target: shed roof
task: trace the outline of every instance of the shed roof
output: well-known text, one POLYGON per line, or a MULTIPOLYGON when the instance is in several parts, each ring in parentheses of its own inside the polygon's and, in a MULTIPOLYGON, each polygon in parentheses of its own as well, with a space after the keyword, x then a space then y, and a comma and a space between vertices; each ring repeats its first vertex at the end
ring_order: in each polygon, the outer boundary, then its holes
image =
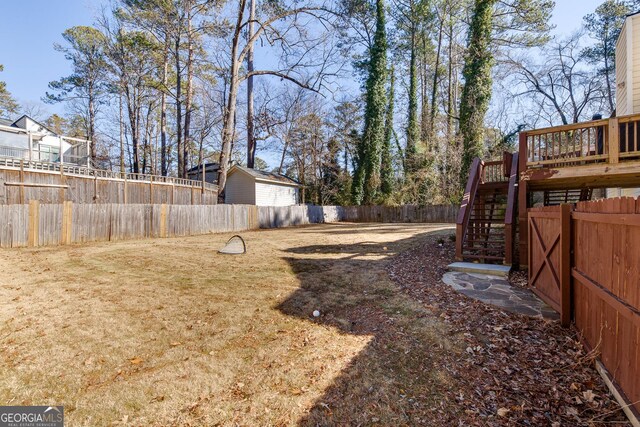
POLYGON ((271 172, 263 171, 252 169, 237 165, 234 165, 229 171, 229 176, 236 171, 240 171, 251 176, 257 181, 261 181, 300 187, 300 183, 293 179, 284 175, 271 172))

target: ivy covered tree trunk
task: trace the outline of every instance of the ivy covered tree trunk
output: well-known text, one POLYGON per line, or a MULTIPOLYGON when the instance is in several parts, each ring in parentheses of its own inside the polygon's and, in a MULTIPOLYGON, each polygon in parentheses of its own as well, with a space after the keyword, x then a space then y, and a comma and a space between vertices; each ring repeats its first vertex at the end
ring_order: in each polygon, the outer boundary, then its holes
POLYGON ((384 135, 381 164, 381 193, 384 198, 388 198, 391 194, 393 190, 393 168, 391 152, 391 142, 393 134, 393 125, 395 81, 395 75, 393 65, 390 71, 390 84, 388 96, 388 103, 386 113, 384 135))
POLYGON ((467 183, 470 166, 474 158, 483 156, 484 121, 492 94, 492 80, 491 75, 494 59, 491 50, 491 36, 495 5, 498 0, 475 0, 473 15, 470 28, 468 50, 463 71, 463 75, 465 82, 461 97, 460 112, 460 132, 463 143, 463 154, 460 180, 462 187, 467 183))
POLYGON ((415 25, 412 23, 411 34, 411 46, 409 70, 409 86, 407 138, 405 153, 405 163, 408 175, 416 172, 418 168, 417 155, 417 147, 419 143, 420 135, 420 131, 418 121, 418 98, 417 92, 418 84, 417 78, 416 37, 416 32, 415 25))
POLYGON ((386 56, 387 50, 385 10, 384 0, 376 0, 376 30, 372 47, 370 53, 369 72, 366 87, 365 123, 363 135, 358 148, 358 162, 353 181, 353 203, 358 204, 370 204, 374 202, 381 184, 380 175, 382 145, 384 137, 384 124, 386 105, 386 56))

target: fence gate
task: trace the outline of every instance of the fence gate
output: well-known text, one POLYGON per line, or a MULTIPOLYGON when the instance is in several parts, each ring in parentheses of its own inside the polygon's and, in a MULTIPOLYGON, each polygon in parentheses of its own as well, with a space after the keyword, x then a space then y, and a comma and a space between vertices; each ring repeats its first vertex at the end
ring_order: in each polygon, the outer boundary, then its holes
POLYGON ((538 296, 560 313, 561 323, 567 326, 570 322, 570 244, 571 206, 567 204, 559 206, 535 208, 528 209, 528 242, 529 246, 528 273, 529 285, 538 296))

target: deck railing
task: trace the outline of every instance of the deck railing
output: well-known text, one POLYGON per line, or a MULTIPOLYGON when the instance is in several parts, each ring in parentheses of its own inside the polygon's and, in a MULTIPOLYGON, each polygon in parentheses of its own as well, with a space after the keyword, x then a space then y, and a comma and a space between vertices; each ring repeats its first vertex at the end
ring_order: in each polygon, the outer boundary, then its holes
POLYGON ((526 139, 526 147, 520 151, 521 156, 525 156, 527 167, 565 167, 599 163, 616 163, 626 159, 633 158, 640 159, 640 115, 631 115, 614 118, 532 130, 524 132, 526 139))
POLYGON ((491 161, 481 162, 482 174, 481 183, 487 183, 504 182, 508 181, 508 177, 505 174, 504 160, 497 160, 495 161, 491 161))

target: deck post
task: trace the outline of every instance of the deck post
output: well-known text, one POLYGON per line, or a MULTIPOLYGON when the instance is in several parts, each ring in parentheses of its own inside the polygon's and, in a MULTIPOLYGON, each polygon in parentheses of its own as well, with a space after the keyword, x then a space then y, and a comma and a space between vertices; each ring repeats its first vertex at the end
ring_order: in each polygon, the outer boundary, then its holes
POLYGON ((64 155, 63 150, 63 141, 61 137, 58 137, 59 141, 59 157, 60 169, 60 173, 63 174, 63 166, 64 162, 63 155, 64 155))
POLYGON ((520 178, 518 177, 518 209, 519 251, 519 259, 520 269, 528 269, 528 232, 527 203, 528 199, 527 190, 527 181, 522 178, 527 169, 528 150, 527 149, 527 133, 522 131, 519 135, 519 153, 518 157, 520 178))
POLYGON ((617 117, 609 118, 608 140, 609 162, 611 164, 615 164, 619 163, 619 155, 620 151, 619 138, 619 122, 617 117))
POLYGON ((33 140, 32 133, 30 132, 28 132, 29 153, 29 162, 32 162, 33 160, 33 140))
POLYGON ((91 162, 90 149, 91 141, 89 140, 88 139, 86 145, 87 163, 87 168, 91 168, 91 162))

